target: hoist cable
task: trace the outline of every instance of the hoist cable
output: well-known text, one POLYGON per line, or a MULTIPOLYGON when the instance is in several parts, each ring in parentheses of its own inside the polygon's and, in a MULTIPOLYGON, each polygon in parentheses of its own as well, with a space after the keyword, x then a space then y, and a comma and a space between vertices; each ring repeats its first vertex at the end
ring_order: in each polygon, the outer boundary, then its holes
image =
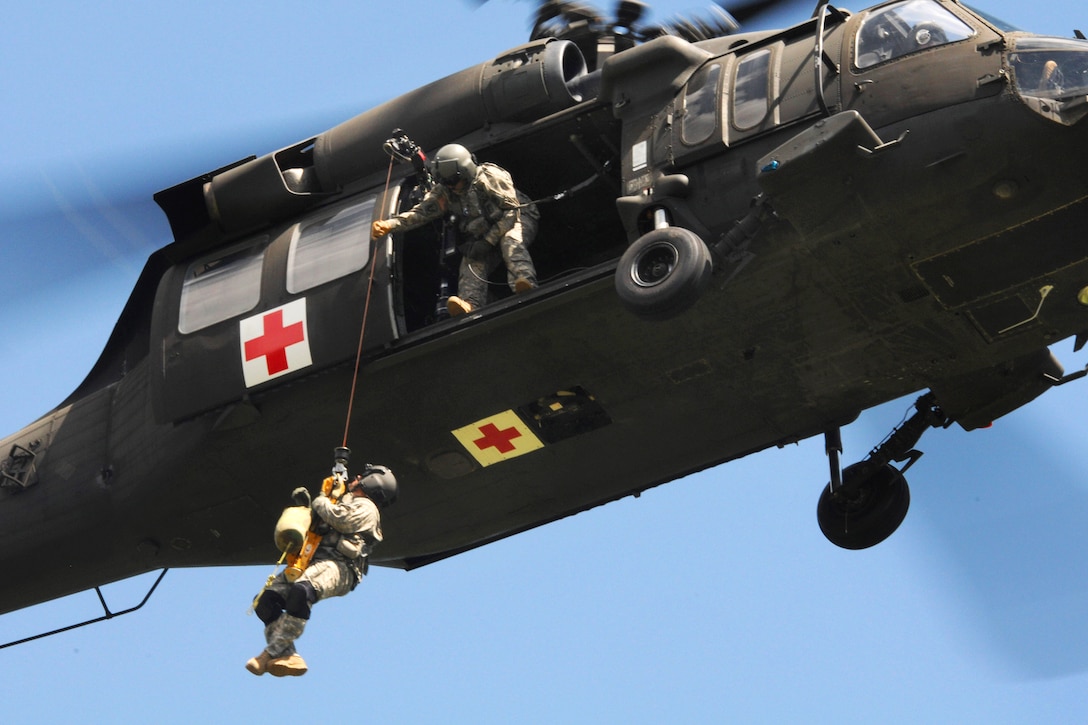
MULTIPOLYGON (((349 394, 342 446, 347 448, 349 430, 356 390, 363 349, 363 344, 372 291, 375 269, 377 262, 376 245, 372 250, 364 307, 353 374, 350 394, 349 394)), ((381 212, 384 216, 394 159, 390 157, 386 180, 381 201, 381 212)), ((370 234, 367 229, 368 239, 370 234)))

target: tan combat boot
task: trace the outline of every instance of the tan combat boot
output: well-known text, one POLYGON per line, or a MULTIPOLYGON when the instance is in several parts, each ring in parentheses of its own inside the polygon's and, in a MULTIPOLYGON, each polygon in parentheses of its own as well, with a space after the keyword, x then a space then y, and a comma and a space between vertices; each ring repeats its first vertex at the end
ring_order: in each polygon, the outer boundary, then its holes
POLYGON ((248 660, 245 666, 248 671, 258 676, 262 675, 268 671, 268 666, 272 658, 270 654, 266 651, 262 651, 259 655, 248 660))
POLYGON ((302 676, 309 670, 303 658, 296 653, 287 657, 283 657, 271 660, 267 666, 267 671, 274 676, 278 677, 293 676, 302 676))
POLYGON ((451 316, 457 316, 469 313, 473 311, 473 307, 470 303, 455 296, 451 296, 447 302, 447 309, 451 316))

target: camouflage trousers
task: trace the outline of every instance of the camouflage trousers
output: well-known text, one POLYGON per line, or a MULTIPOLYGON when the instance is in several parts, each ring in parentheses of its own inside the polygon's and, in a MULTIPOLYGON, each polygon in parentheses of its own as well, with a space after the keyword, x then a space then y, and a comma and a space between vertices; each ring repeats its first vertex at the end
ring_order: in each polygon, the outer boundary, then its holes
POLYGON ((527 279, 534 288, 537 282, 535 268, 528 250, 536 235, 538 224, 536 219, 524 214, 521 219, 500 241, 498 248, 492 247, 491 251, 483 258, 463 257, 460 265, 458 284, 458 297, 470 303, 474 309, 478 309, 487 303, 489 295, 488 285, 490 276, 498 266, 501 260, 507 268, 507 283, 513 292, 515 280, 520 278, 527 279))
MULTIPOLYGON (((318 601, 331 597, 342 596, 350 592, 356 584, 355 576, 346 562, 336 559, 321 559, 310 564, 296 582, 309 582, 318 596, 318 601)), ((292 585, 286 578, 281 571, 267 588, 285 599, 292 585)))
POLYGON ((279 618, 265 627, 266 650, 273 659, 290 656, 296 653, 294 643, 303 633, 307 620, 284 613, 279 618))
MULTIPOLYGON (((317 595, 317 601, 331 597, 347 595, 354 587, 357 580, 347 563, 336 559, 325 559, 311 563, 296 582, 309 582, 317 595)), ((296 653, 294 643, 303 633, 307 620, 284 612, 276 620, 265 626, 266 651, 274 658, 287 657, 296 653)), ((281 571, 267 588, 285 600, 293 583, 288 581, 281 571)))

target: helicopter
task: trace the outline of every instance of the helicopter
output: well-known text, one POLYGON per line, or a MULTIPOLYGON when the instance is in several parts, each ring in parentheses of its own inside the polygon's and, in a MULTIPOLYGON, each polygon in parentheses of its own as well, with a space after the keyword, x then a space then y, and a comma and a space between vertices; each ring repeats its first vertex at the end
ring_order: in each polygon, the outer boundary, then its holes
POLYGON ((340 436, 327 411, 340 409, 351 378, 369 271, 375 273, 359 377, 368 392, 351 418, 353 435, 405 480, 401 500, 387 515, 388 541, 373 563, 411 569, 755 451, 821 435, 827 440, 831 479, 819 501, 821 527, 832 542, 851 549, 874 545, 894 531, 910 503, 903 472, 917 460, 916 439, 928 427, 980 427, 1079 374, 1065 375, 1046 347, 1073 335, 1083 345, 1083 255, 1065 235, 1083 216, 1084 42, 1019 35, 957 3, 912 1, 852 14, 822 3, 812 18, 787 30, 686 40, 666 34, 607 55, 616 29, 596 30, 598 58, 588 63, 584 39, 563 28, 273 154, 213 171, 157 194, 176 241, 151 257, 98 365, 62 406, 3 442, 5 553, 13 562, 44 541, 65 543, 64 578, 46 576, 4 596, 6 611, 155 568, 267 562, 271 521, 283 504, 282 479, 321 467, 312 456, 340 436), (442 319, 442 240, 432 228, 367 244, 368 221, 407 207, 421 183, 418 169, 397 165, 387 190, 384 142, 399 127, 423 150, 455 139, 508 170, 533 196, 578 189, 546 205, 534 256, 547 281, 529 295, 504 297, 462 319, 442 319), (915 415, 860 463, 839 471, 837 431, 869 406, 922 389, 915 415), (245 342, 300 329, 308 353, 282 368, 246 373, 245 342), (78 540, 105 542, 109 557, 79 553, 78 540), (978 150, 1007 145, 1008 155, 980 164, 978 150), (403 420, 381 413, 393 408, 426 412, 403 420), (239 481, 266 481, 259 493, 239 481))

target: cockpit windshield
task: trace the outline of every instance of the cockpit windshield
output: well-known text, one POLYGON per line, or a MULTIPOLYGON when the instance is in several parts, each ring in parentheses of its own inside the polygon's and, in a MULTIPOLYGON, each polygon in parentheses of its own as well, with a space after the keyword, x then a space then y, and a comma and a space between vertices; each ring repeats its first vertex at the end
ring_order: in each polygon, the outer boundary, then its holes
POLYGON ((1022 30, 1004 20, 993 15, 972 5, 965 6, 974 14, 982 18, 995 28, 1003 32, 1017 32, 1022 30))
POLYGON ((858 31, 856 41, 856 66, 861 70, 920 50, 966 39, 974 35, 974 30, 946 9, 932 0, 907 0, 873 10, 863 21, 858 31))
POLYGON ((1015 37, 1012 52, 1008 55, 1016 89, 1023 95, 1037 98, 1064 99, 1074 96, 1088 94, 1088 42, 1069 39, 1034 36, 1015 37))

